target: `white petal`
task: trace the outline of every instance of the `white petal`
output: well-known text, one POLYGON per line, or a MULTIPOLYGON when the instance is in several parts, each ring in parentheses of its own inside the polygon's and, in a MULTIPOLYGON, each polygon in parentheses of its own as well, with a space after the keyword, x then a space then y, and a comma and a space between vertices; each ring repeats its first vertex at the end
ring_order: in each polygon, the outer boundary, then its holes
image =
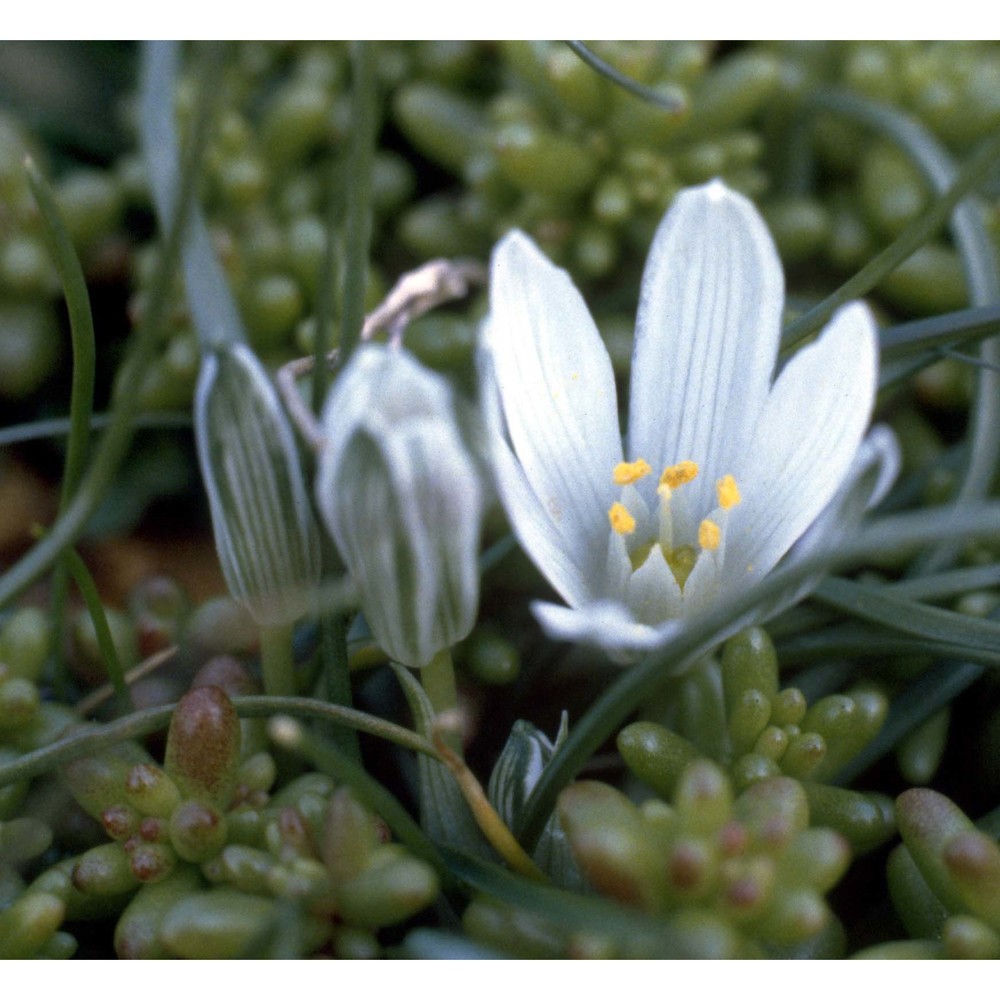
POLYGON ((627 604, 632 614, 638 621, 651 625, 659 625, 669 620, 680 617, 682 605, 681 590, 663 555, 662 549, 656 543, 640 568, 631 575, 627 590, 627 604))
POLYGON ((856 530, 865 512, 879 503, 897 477, 902 462, 898 443, 893 432, 883 424, 872 428, 856 454, 844 483, 837 493, 789 553, 789 559, 801 559, 821 549, 835 546, 840 538, 856 530))
MULTIPOLYGON (((498 491, 514 531, 521 545, 549 582, 570 605, 579 605, 595 598, 598 594, 595 575, 587 572, 589 566, 584 549, 570 537, 565 537, 528 482, 522 467, 513 454, 501 429, 502 420, 499 397, 489 355, 481 355, 480 360, 480 394, 487 425, 493 470, 498 491)), ((609 530, 605 519, 605 534, 609 530)))
POLYGON ((547 634, 554 639, 597 646, 609 653, 618 662, 627 664, 642 654, 663 644, 678 627, 674 621, 658 628, 635 622, 625 607, 614 602, 601 601, 573 609, 543 602, 534 602, 531 609, 547 634))
POLYGON ((783 291, 782 268, 766 226, 750 201, 717 181, 679 194, 656 233, 644 272, 633 357, 627 452, 645 458, 657 470, 682 460, 696 460, 704 473, 675 494, 675 515, 683 532, 690 532, 704 512, 715 506, 714 479, 730 471, 733 459, 745 451, 769 390, 779 341, 783 291))
MULTIPOLYGON (((834 551, 843 537, 856 530, 865 511, 879 502, 898 474, 901 460, 898 444, 892 431, 881 425, 873 428, 858 451, 846 481, 838 493, 788 553, 785 564, 789 565, 823 551, 834 551)), ((755 611, 752 617, 754 621, 764 622, 801 600, 815 588, 822 578, 822 574, 814 574, 798 585, 783 592, 755 611)))
POLYGON ((721 546, 717 551, 702 550, 698 553, 696 562, 685 583, 683 594, 683 613, 686 618, 698 613, 711 603, 718 595, 721 583, 721 569, 724 557, 724 551, 721 546))
MULTIPOLYGON (((627 589, 632 572, 632 567, 629 555, 625 536, 609 531, 604 587, 602 593, 591 598, 599 597, 609 599, 618 602, 625 602, 627 589)), ((571 602, 579 605, 585 602, 571 602)))
POLYGON ((586 306, 566 273, 552 265, 527 237, 515 231, 500 242, 493 255, 489 321, 485 325, 485 340, 500 396, 503 418, 513 451, 538 502, 561 537, 564 548, 578 548, 588 580, 597 580, 603 567, 608 508, 616 496, 611 471, 622 458, 615 385, 609 357, 586 306))
POLYGON ((823 510, 847 478, 871 414, 876 387, 877 347, 875 324, 867 307, 857 302, 838 311, 819 340, 803 349, 790 361, 775 384, 744 461, 733 468, 742 494, 742 503, 731 511, 727 539, 725 587, 762 576, 771 569, 823 510))

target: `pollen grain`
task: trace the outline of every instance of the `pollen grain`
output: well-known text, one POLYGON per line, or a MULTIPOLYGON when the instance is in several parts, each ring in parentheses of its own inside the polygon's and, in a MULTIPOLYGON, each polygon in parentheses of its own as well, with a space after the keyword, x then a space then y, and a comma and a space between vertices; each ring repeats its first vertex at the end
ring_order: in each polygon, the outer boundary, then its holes
POLYGON ((741 502, 741 495, 735 479, 731 474, 727 474, 717 482, 717 492, 719 505, 724 510, 729 510, 741 502))
POLYGON ((684 460, 674 465, 668 466, 662 473, 660 479, 660 485, 665 486, 672 490, 694 480, 698 474, 699 468, 696 462, 689 460, 684 460))
POLYGON ((649 474, 652 470, 650 465, 644 459, 640 458, 632 462, 620 462, 613 469, 613 480, 616 485, 621 486, 631 485, 649 474))
POLYGON ((624 535, 634 533, 636 526, 636 522, 634 518, 623 504, 619 502, 615 502, 608 511, 609 520, 613 531, 620 535, 624 535))

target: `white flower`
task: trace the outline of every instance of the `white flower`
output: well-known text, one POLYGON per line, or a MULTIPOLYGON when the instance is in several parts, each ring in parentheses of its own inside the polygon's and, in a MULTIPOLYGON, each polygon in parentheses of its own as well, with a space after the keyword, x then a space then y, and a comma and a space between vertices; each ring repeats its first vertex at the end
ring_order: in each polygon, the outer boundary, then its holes
POLYGON ((499 490, 520 542, 569 607, 538 602, 534 610, 551 636, 598 644, 622 660, 663 643, 686 618, 760 581, 791 550, 819 545, 891 482, 899 458, 892 433, 878 428, 863 442, 877 388, 877 330, 868 308, 856 302, 838 310, 817 341, 798 352, 774 381, 784 295, 782 269, 767 229, 750 201, 716 181, 679 194, 655 236, 644 273, 633 355, 627 438, 623 450, 614 377, 607 352, 583 300, 566 273, 552 265, 525 234, 513 231, 495 249, 481 363, 499 490))
POLYGON ((449 384, 401 350, 370 344, 357 350, 331 390, 322 417, 327 442, 320 454, 316 483, 317 506, 357 587, 363 611, 377 641, 392 659, 409 666, 426 666, 437 653, 466 637, 474 624, 478 603, 478 552, 482 499, 478 470, 459 436, 449 384))

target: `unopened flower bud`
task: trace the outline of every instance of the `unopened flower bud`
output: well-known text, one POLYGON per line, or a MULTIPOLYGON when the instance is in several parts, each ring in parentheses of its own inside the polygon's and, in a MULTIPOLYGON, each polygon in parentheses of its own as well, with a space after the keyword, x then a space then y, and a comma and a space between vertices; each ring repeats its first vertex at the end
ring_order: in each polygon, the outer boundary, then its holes
POLYGON ((426 666, 437 653, 467 636, 474 622, 478 600, 477 556, 482 500, 477 470, 458 433, 450 388, 440 376, 428 371, 403 351, 371 345, 358 350, 330 393, 322 418, 328 440, 319 460, 316 503, 358 588, 363 611, 378 642, 393 659, 410 666, 426 666))
POLYGON ((199 378, 194 413, 199 460, 209 499, 218 555, 229 590, 261 625, 289 624, 310 608, 311 592, 320 579, 319 543, 293 433, 275 390, 256 356, 244 344, 232 344, 206 355, 199 378))

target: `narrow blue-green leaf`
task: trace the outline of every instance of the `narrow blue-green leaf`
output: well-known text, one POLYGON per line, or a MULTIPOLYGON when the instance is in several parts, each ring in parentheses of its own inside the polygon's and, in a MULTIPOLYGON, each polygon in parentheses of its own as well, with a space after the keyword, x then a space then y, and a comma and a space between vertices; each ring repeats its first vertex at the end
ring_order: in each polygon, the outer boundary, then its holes
MULTIPOLYGON (((899 598, 905 598, 911 601, 939 601, 1000 585, 1000 564, 996 563, 984 566, 971 567, 881 584, 881 589, 899 598)), ((800 605, 783 613, 771 623, 768 630, 773 639, 788 637, 803 632, 816 629, 833 621, 835 616, 829 612, 800 605)))
MULTIPOLYGON (((494 856, 479 829, 453 775, 442 762, 422 756, 417 760, 421 824, 431 838, 439 844, 446 844, 487 857, 494 856)), ((430 698, 422 686, 407 668, 391 663, 392 669, 404 693, 417 729, 425 739, 432 740, 437 716, 430 698)))
MULTIPOLYGON (((96 354, 93 320, 85 275, 49 183, 29 157, 25 163, 28 179, 60 278, 69 318, 73 361, 70 402, 69 429, 60 495, 59 511, 65 511, 78 486, 85 467, 90 441, 90 426, 93 408, 96 354)), ((64 612, 68 586, 66 567, 60 563, 53 575, 50 606, 54 668, 53 679, 58 695, 65 697, 68 684, 64 651, 64 612)))
MULTIPOLYGON (((865 295, 931 237, 945 223, 957 204, 989 175, 1000 156, 1000 132, 984 141, 957 174, 947 160, 931 153, 935 163, 933 181, 942 193, 934 200, 928 209, 906 227, 896 239, 828 297, 786 327, 782 336, 782 349, 790 350, 824 324, 841 305, 865 295)), ((908 148, 927 149, 927 142, 914 138, 909 141, 908 148)), ((833 105, 836 110, 843 110, 844 105, 836 100, 833 105)), ((817 99, 822 106, 829 104, 821 95, 817 99)), ((853 110, 854 104, 853 100, 845 105, 853 110)))
MULTIPOLYGON (((894 109, 849 92, 833 89, 819 92, 814 99, 818 106, 850 118, 887 136, 905 152, 939 196, 953 186, 958 174, 953 157, 928 129, 914 119, 894 109)), ((967 461, 955 499, 960 503, 975 501, 988 494, 1000 463, 1000 374, 985 366, 978 373, 976 395, 971 415, 967 461)), ((952 213, 950 229, 961 259, 972 306, 986 306, 1000 301, 1000 258, 988 230, 983 205, 970 197, 959 202, 952 213)), ((914 567, 920 572, 929 572, 951 562, 957 554, 955 547, 941 541, 914 567)), ((982 342, 979 357, 990 366, 1000 364, 1000 336, 982 342)), ((1000 132, 987 141, 973 159, 977 170, 992 153, 993 145, 1000 142, 1000 132)))
POLYGON ((921 603, 894 594, 884 587, 861 583, 841 578, 830 577, 823 581, 813 593, 813 599, 858 618, 884 626, 895 631, 949 645, 979 647, 984 651, 1000 654, 1000 624, 921 603))
POLYGON ((924 353, 931 349, 957 344, 967 344, 975 342, 1000 332, 1000 303, 967 308, 933 317, 906 322, 881 330, 879 336, 882 360, 898 360, 916 354, 924 353))
MULTIPOLYGON (((142 77, 140 91, 140 136, 156 213, 161 226, 165 226, 176 210, 180 188, 181 153, 174 112, 181 53, 180 42, 158 41, 144 43, 142 51, 142 77)), ((195 204, 192 208, 182 251, 182 264, 189 307, 203 351, 246 339, 240 316, 212 243, 208 229, 200 209, 195 204)))
POLYGON ((498 565, 511 553, 516 550, 518 545, 516 537, 512 532, 500 538, 486 549, 479 558, 479 567, 480 573, 485 575, 498 565))
MULTIPOLYGON (((0 429, 0 448, 48 438, 67 436, 72 430, 72 421, 70 417, 55 417, 11 426, 0 429)), ((133 423, 133 430, 152 429, 156 430, 189 429, 193 423, 190 412, 172 411, 150 411, 137 416, 133 423)), ((89 431, 102 430, 109 425, 113 415, 108 413, 96 413, 89 418, 89 431)))
POLYGON ((858 657, 862 659, 880 657, 894 657, 947 658, 955 660, 966 660, 995 669, 1000 667, 1000 654, 962 643, 948 643, 891 632, 872 626, 857 624, 847 624, 821 629, 780 641, 776 644, 779 657, 783 665, 789 666, 815 662, 838 657, 858 657))
POLYGON ((886 585, 888 590, 896 596, 918 601, 941 600, 970 592, 1000 585, 1000 563, 993 563, 988 565, 962 568, 891 583, 886 585))

